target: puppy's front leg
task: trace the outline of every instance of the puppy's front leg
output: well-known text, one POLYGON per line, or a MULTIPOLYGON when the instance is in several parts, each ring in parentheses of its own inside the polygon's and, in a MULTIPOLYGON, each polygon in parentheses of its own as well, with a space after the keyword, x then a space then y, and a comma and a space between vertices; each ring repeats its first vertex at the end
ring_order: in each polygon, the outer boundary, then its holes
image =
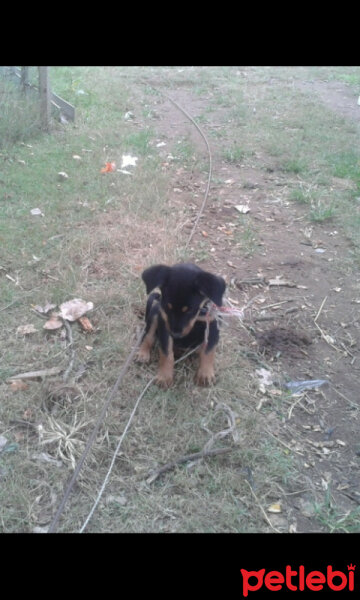
POLYGON ((158 370, 155 382, 160 387, 165 389, 171 386, 173 382, 174 355, 173 352, 173 340, 169 334, 161 317, 159 317, 158 328, 158 333, 160 345, 160 353, 158 370))
POLYGON ((206 346, 203 344, 200 349, 199 353, 200 357, 200 361, 199 368, 195 377, 196 384, 200 386, 207 386, 215 383, 215 376, 214 363, 216 347, 219 339, 219 330, 215 319, 210 322, 209 329, 208 341, 206 346))

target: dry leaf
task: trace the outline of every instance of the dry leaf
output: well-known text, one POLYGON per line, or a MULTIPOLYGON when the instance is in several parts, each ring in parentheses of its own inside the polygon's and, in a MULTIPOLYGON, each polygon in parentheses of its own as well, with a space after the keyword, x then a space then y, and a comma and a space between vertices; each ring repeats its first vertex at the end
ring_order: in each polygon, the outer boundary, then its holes
POLYGON ((33 324, 26 324, 28 325, 23 325, 18 327, 16 331, 17 334, 24 335, 28 335, 37 331, 33 324))
POLYGON ((29 385, 23 381, 22 380, 18 380, 16 381, 12 381, 10 385, 10 389, 14 392, 21 391, 28 389, 29 385))
POLYGON ((264 385, 264 386, 268 386, 273 384, 273 374, 268 370, 264 368, 260 368, 255 371, 259 379, 260 383, 264 385))
POLYGON ((82 328, 86 333, 90 333, 94 331, 94 329, 91 323, 87 317, 85 316, 81 317, 78 320, 82 328))
POLYGON ((282 508, 280 503, 275 503, 271 505, 267 508, 267 510, 268 512, 273 513, 280 513, 282 512, 282 508))
POLYGON ((60 312, 59 314, 62 318, 72 322, 77 320, 90 310, 92 310, 94 306, 92 302, 86 302, 81 299, 76 298, 60 305, 60 312))
POLYGON ((47 330, 54 330, 58 329, 63 326, 63 321, 56 316, 54 315, 44 324, 43 328, 47 330))
POLYGON ((38 312, 42 314, 46 314, 51 310, 57 307, 56 306, 55 304, 46 303, 45 306, 37 305, 32 305, 32 308, 38 312))

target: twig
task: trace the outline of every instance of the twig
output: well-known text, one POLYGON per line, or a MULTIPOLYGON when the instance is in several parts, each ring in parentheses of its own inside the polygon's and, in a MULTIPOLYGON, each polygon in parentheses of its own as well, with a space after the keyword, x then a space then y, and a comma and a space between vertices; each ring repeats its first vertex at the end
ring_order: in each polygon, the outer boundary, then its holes
POLYGON ((164 473, 174 469, 177 465, 207 457, 217 455, 224 454, 233 450, 234 449, 229 447, 227 448, 221 448, 209 450, 203 450, 199 452, 183 456, 176 460, 168 463, 156 471, 152 473, 145 483, 151 484, 160 476, 164 473))
POLYGON ((321 304, 321 305, 315 318, 314 321, 315 324, 321 313, 324 305, 327 300, 327 296, 326 296, 321 304))
POLYGON ((266 428, 265 427, 265 431, 278 442, 282 445, 287 449, 292 452, 294 452, 302 456, 304 456, 304 453, 301 452, 292 448, 286 444, 279 438, 278 438, 274 435, 266 428))
POLYGON ((11 383, 13 381, 21 379, 31 379, 44 378, 44 377, 56 375, 63 371, 63 367, 54 367, 52 368, 35 371, 28 372, 19 374, 8 378, 7 382, 11 383))
POLYGON ((289 421, 291 419, 292 413, 293 410, 296 405, 302 400, 303 396, 303 394, 301 394, 299 398, 297 398, 293 404, 291 406, 289 410, 288 417, 289 421))
POLYGON ((318 326, 317 320, 319 317, 322 311, 324 305, 327 299, 327 295, 321 304, 321 305, 315 318, 314 321, 315 326, 316 326, 325 342, 338 352, 340 350, 329 340, 332 339, 330 335, 325 334, 319 325, 318 326))
POLYGON ((282 533, 277 528, 273 526, 264 509, 260 503, 260 502, 247 479, 245 479, 245 481, 249 487, 252 494, 265 519, 270 526, 275 532, 280 533, 282 533))
MULTIPOLYGON (((72 347, 71 351, 71 355, 69 364, 63 376, 63 381, 66 382, 73 367, 74 362, 75 358, 75 351, 72 347)), ((67 337, 69 342, 68 346, 70 349, 73 343, 73 340, 71 327, 66 319, 63 319, 64 325, 66 329, 67 333, 67 337)))
POLYGON ((261 307, 261 310, 265 310, 274 307, 279 306, 286 303, 291 302, 295 301, 293 300, 295 299, 292 298, 288 299, 278 302, 268 305, 261 307))
POLYGON ((334 387, 331 388, 336 392, 336 393, 350 404, 350 405, 355 407, 359 409, 360 407, 360 405, 354 402, 347 398, 347 397, 334 387))

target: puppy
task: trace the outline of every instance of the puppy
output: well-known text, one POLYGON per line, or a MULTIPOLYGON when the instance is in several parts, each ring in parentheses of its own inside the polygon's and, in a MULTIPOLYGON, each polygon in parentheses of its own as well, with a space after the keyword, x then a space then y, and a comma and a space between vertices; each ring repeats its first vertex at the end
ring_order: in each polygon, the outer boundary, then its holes
POLYGON ((139 349, 137 359, 141 362, 149 362, 152 345, 158 338, 160 349, 160 355, 156 383, 163 388, 168 388, 173 384, 174 348, 185 349, 201 345, 199 349, 200 363, 195 379, 197 384, 205 386, 215 382, 214 362, 215 352, 219 337, 219 332, 216 318, 210 314, 209 307, 210 301, 218 306, 222 306, 222 298, 226 285, 223 278, 212 274, 191 263, 181 263, 171 267, 161 264, 150 267, 142 273, 142 278, 146 286, 146 290, 149 295, 147 303, 145 317, 146 325, 145 332, 139 349), (156 288, 160 288, 160 293, 152 291, 156 288))

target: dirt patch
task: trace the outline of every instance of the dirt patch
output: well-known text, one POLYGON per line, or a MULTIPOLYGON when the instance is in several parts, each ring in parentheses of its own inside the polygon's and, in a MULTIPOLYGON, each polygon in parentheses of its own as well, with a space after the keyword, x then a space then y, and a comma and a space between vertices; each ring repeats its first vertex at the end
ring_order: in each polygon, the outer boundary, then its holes
POLYGON ((276 327, 268 330, 268 331, 257 334, 256 337, 260 352, 263 352, 275 358, 285 354, 286 356, 290 355, 296 358, 300 358, 303 351, 303 347, 309 346, 312 342, 312 341, 308 334, 304 332, 295 332, 283 327, 276 327))

